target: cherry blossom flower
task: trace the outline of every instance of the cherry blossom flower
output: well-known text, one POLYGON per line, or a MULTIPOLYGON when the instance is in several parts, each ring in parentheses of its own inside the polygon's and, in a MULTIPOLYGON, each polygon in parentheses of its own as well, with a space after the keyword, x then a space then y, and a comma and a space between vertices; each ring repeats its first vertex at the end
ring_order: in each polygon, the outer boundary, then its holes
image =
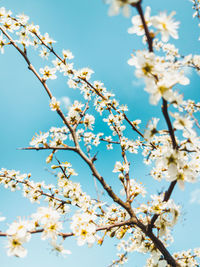
POLYGON ((148 140, 149 141, 153 138, 156 133, 158 133, 158 129, 157 131, 156 127, 159 120, 158 118, 152 118, 152 122, 150 122, 148 123, 148 127, 145 131, 144 134, 144 138, 148 140))
POLYGON ((86 128, 93 129, 93 125, 92 127, 93 123, 94 125, 95 119, 93 115, 86 114, 84 118, 84 123, 86 128))
POLYGON ((54 74, 56 73, 56 69, 55 68, 51 68, 47 66, 44 67, 46 68, 40 68, 40 73, 43 74, 43 79, 47 80, 48 79, 55 79, 58 77, 54 74))
POLYGON ((71 51, 69 50, 63 50, 62 52, 64 59, 69 59, 70 60, 74 58, 74 57, 71 51))
POLYGON ((24 243, 28 241, 26 236, 23 237, 23 238, 12 236, 14 237, 10 237, 8 238, 8 242, 7 249, 8 247, 7 255, 10 256, 24 257, 27 255, 27 250, 22 246, 23 244, 24 243))
POLYGON ((57 98, 53 97, 52 98, 50 103, 50 107, 52 111, 55 111, 59 109, 60 107, 60 102, 55 99, 57 98))
POLYGON ((41 131, 39 135, 37 133, 35 137, 33 137, 31 143, 30 141, 30 145, 35 147, 39 147, 40 144, 46 145, 48 136, 49 136, 49 133, 44 133, 44 135, 41 131))
POLYGON ((40 54, 39 54, 42 58, 47 59, 48 59, 49 53, 47 49, 43 47, 42 48, 40 51, 40 54))
POLYGON ((169 36, 171 36, 176 39, 178 39, 178 34, 177 30, 179 25, 179 22, 175 22, 172 17, 175 15, 175 12, 171 12, 171 13, 168 17, 165 12, 163 12, 158 15, 153 17, 152 18, 151 20, 154 27, 157 28, 160 33, 161 33, 162 39, 163 42, 167 42, 169 40, 169 36))
POLYGON ((114 168, 113 172, 128 172, 129 170, 129 165, 125 163, 120 163, 122 162, 117 161, 114 168))

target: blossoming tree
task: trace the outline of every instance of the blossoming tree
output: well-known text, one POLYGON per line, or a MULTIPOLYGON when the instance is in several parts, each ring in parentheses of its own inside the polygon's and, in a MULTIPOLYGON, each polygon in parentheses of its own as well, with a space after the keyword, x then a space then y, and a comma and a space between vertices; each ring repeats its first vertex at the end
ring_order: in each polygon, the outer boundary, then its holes
MULTIPOLYGON (((50 109, 56 113, 61 123, 61 127, 51 127, 48 132, 41 132, 35 135, 25 150, 46 150, 50 152, 46 160, 47 164, 51 164, 52 171, 56 177, 54 184, 47 184, 43 182, 35 182, 30 174, 23 174, 18 171, 1 168, 0 181, 5 188, 12 190, 22 190, 24 196, 32 202, 40 203, 38 210, 26 219, 19 218, 11 224, 5 232, 0 232, 0 236, 7 238, 7 256, 25 257, 27 253, 26 245, 31 239, 32 235, 40 235, 42 240, 48 239, 55 250, 62 254, 71 254, 69 250, 64 249, 64 240, 68 238, 75 238, 79 246, 86 244, 90 247, 95 243, 103 246, 105 237, 115 237, 119 240, 117 246, 120 252, 117 259, 113 261, 112 266, 117 266, 126 262, 129 254, 135 251, 150 255, 145 266, 199 266, 200 248, 187 251, 171 251, 170 246, 173 240, 171 232, 179 218, 181 207, 172 199, 174 188, 178 186, 183 191, 185 184, 196 182, 200 169, 200 140, 197 134, 200 126, 196 117, 200 109, 200 103, 184 98, 177 88, 188 85, 190 81, 185 73, 185 68, 193 68, 198 72, 200 68, 200 55, 181 55, 176 47, 169 43, 170 38, 178 39, 179 22, 174 19, 175 12, 168 14, 164 12, 152 15, 150 6, 143 10, 142 0, 108 0, 109 8, 109 15, 117 15, 121 9, 125 16, 129 16, 132 8, 136 10, 138 14, 132 17, 128 33, 141 36, 145 49, 134 51, 127 64, 134 67, 136 77, 143 79, 145 84, 144 90, 149 94, 149 104, 161 106, 162 118, 152 118, 143 132, 139 126, 141 121, 131 116, 127 115, 128 107, 119 103, 113 93, 109 92, 103 83, 92 78, 93 70, 88 68, 75 69, 73 61, 74 56, 70 50, 64 50, 59 54, 56 49, 55 41, 51 38, 49 34, 40 32, 39 26, 29 22, 29 17, 23 14, 14 16, 11 11, 0 7, 0 51, 4 54, 4 48, 9 47, 16 50, 26 62, 28 68, 40 83, 50 100, 50 109), (77 154, 80 160, 86 164, 95 180, 97 192, 96 199, 83 191, 80 184, 74 181, 74 176, 78 175, 67 158, 65 162, 59 161, 59 153, 62 149, 77 154), (155 195, 131 174, 133 165, 130 154, 142 153, 144 164, 151 166, 150 177, 158 181, 165 180, 168 186, 167 190, 155 195), (75 89, 82 94, 82 101, 75 100, 66 114, 62 109, 59 100, 51 93, 51 80, 55 80, 60 73, 65 76, 69 88, 75 89), (104 149, 115 150, 118 155, 118 159, 113 167, 113 171, 121 186, 119 194, 112 188, 108 177, 103 177, 102 170, 97 167, 99 146, 102 154, 104 149), (41 58, 52 59, 50 64, 37 69, 32 63, 29 51, 33 48, 41 58), (112 134, 108 136, 103 132, 95 132, 95 126, 99 119, 104 121, 112 134), (99 196, 96 180, 103 190, 105 195, 99 196), (165 120, 165 126, 162 130, 159 125, 159 120, 165 120), (66 221, 66 216, 71 219, 66 221)), ((194 16, 199 18, 199 1, 193 0, 194 16)))

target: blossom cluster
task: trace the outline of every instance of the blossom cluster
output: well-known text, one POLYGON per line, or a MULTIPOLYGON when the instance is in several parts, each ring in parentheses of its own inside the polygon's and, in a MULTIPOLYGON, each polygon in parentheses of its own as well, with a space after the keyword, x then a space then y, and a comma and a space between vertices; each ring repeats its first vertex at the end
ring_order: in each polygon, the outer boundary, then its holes
MULTIPOLYGON (((22 174, 14 170, 0 169, 0 184, 12 191, 22 190, 23 196, 27 198, 32 202, 40 204, 46 201, 47 206, 41 206, 26 220, 20 218, 11 224, 4 235, 8 237, 8 256, 26 257, 27 251, 24 244, 30 241, 32 234, 41 233, 41 240, 49 239, 55 251, 65 254, 70 254, 58 240, 65 237, 76 236, 78 246, 86 245, 91 246, 95 243, 102 245, 106 236, 116 237, 119 241, 116 249, 123 252, 113 264, 122 264, 127 261, 127 254, 134 251, 151 254, 145 266, 169 266, 169 261, 176 261, 183 266, 197 266, 197 260, 200 254, 198 249, 174 253, 169 259, 160 246, 167 247, 173 242, 172 229, 176 225, 181 214, 181 207, 170 197, 176 183, 184 190, 185 182, 192 183, 198 180, 200 169, 200 140, 198 134, 199 125, 196 115, 200 110, 200 104, 190 99, 185 100, 179 89, 190 82, 184 69, 192 68, 200 73, 200 55, 181 55, 175 45, 168 43, 170 36, 178 40, 178 31, 179 23, 173 19, 175 12, 168 15, 164 12, 151 17, 151 8, 147 7, 145 12, 141 14, 141 0, 109 0, 110 7, 109 15, 117 15, 122 7, 125 16, 129 15, 130 7, 136 7, 140 13, 131 19, 132 25, 128 30, 128 34, 135 34, 143 37, 144 44, 148 44, 149 49, 137 51, 129 58, 128 64, 135 67, 135 76, 145 80, 145 89, 150 95, 150 104, 157 106, 162 99, 162 112, 168 129, 160 129, 161 119, 154 117, 148 123, 143 133, 138 125, 142 122, 137 119, 131 120, 127 115, 128 107, 119 103, 114 94, 109 91, 101 81, 93 80, 93 70, 87 67, 76 69, 73 62, 74 56, 70 50, 63 49, 60 56, 54 49, 55 42, 48 33, 42 34, 38 25, 29 22, 29 17, 23 14, 15 16, 4 8, 0 8, 0 50, 3 54, 6 47, 14 46, 25 59, 30 69, 39 80, 50 98, 49 108, 58 114, 62 120, 62 127, 51 127, 49 131, 36 134, 30 142, 30 146, 24 149, 46 150, 51 151, 45 162, 49 163, 56 161, 51 167, 55 177, 55 184, 46 184, 42 182, 34 182, 31 178, 31 174, 22 174), (94 177, 98 180, 112 200, 104 202, 82 191, 80 183, 74 181, 74 176, 78 175, 68 161, 60 162, 55 155, 59 150, 65 150, 74 151, 83 159, 90 169, 94 177), (111 150, 117 146, 120 154, 113 167, 113 174, 117 173, 121 186, 117 195, 98 171, 95 162, 97 158, 96 147, 105 142, 107 150, 111 150), (151 195, 141 182, 132 175, 132 154, 136 154, 141 151, 144 158, 144 163, 151 167, 150 176, 159 181, 164 179, 171 184, 169 190, 164 193, 151 195), (65 76, 68 87, 79 90, 84 101, 76 100, 69 107, 67 112, 62 112, 60 100, 53 96, 48 86, 49 82, 58 78, 60 74, 65 76), (39 56, 46 60, 51 58, 51 65, 42 67, 38 71, 32 66, 26 52, 31 47, 36 49, 39 56), (99 120, 107 126, 106 131, 97 132, 99 120), (72 232, 65 232, 68 228, 72 232)), ((198 12, 193 15, 198 17, 198 12)))

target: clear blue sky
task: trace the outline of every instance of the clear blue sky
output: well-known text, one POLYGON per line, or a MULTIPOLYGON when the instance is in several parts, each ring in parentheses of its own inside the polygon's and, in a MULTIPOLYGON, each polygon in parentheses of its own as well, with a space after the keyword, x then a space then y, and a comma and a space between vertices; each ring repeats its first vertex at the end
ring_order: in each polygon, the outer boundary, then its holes
MULTIPOLYGON (((142 47, 140 38, 132 35, 128 35, 127 30, 131 25, 130 19, 126 19, 121 15, 113 18, 107 16, 108 7, 100 0, 78 0, 74 1, 64 0, 53 1, 49 0, 32 1, 20 0, 16 1, 10 0, 1 0, 0 5, 12 10, 16 14, 23 12, 31 17, 30 21, 40 25, 41 32, 48 32, 53 39, 57 40, 56 50, 60 52, 64 49, 70 49, 75 56, 76 67, 91 67, 95 72, 94 78, 104 82, 106 87, 116 94, 121 103, 127 103, 130 109, 130 119, 142 119, 144 128, 147 122, 151 117, 160 116, 160 106, 153 107, 149 105, 148 96, 133 75, 133 69, 127 63, 132 51, 142 47)), ((60 121, 54 112, 50 111, 47 96, 40 84, 28 70, 23 60, 13 48, 5 48, 5 54, 0 56, 0 72, 1 82, 0 97, 1 101, 0 110, 1 125, 0 138, 0 167, 15 169, 24 172, 31 172, 33 177, 38 181, 44 179, 51 184, 53 178, 44 170, 46 166, 45 162, 46 152, 22 151, 16 149, 27 146, 35 132, 46 131, 52 126, 60 126, 60 121)), ((71 249, 73 254, 64 259, 51 253, 47 242, 41 241, 35 236, 28 246, 30 250, 26 259, 8 258, 5 254, 5 240, 0 241, 1 248, 0 257, 0 267, 52 267, 56 265, 60 267, 68 266, 79 267, 101 267, 108 266, 116 257, 115 240, 108 241, 100 248, 77 247, 73 239, 65 240, 66 248, 71 249)), ((143 6, 151 5, 153 14, 165 10, 169 12, 177 10, 176 19, 181 22, 179 31, 180 39, 174 42, 182 54, 199 53, 199 44, 198 39, 200 31, 197 25, 198 21, 192 19, 192 4, 187 0, 170 0, 166 1, 154 0, 143 0, 143 6)), ((175 241, 171 248, 173 250, 180 250, 198 246, 200 237, 196 234, 199 218, 199 204, 189 204, 190 193, 200 185, 186 185, 186 189, 183 193, 177 188, 174 193, 176 201, 183 206, 183 213, 179 223, 175 230, 175 241)), ((18 215, 26 216, 36 211, 37 205, 30 205, 28 200, 22 197, 20 192, 12 193, 0 188, 1 197, 0 208, 2 215, 8 217, 8 222, 12 222, 18 215)), ((94 190, 93 180, 87 168, 71 153, 60 153, 60 158, 71 162, 80 175, 79 180, 84 183, 82 188, 86 191, 94 190)), ((68 88, 63 79, 58 79, 49 83, 53 93, 56 97, 68 96, 72 101, 77 98, 78 92, 68 88)), ((107 152, 104 158, 100 152, 98 165, 109 178, 111 184, 114 178, 110 174, 115 161, 116 157, 107 152), (105 165, 105 161, 110 163, 105 165)), ((190 74, 191 84, 184 91, 185 96, 200 100, 198 89, 199 77, 194 74, 190 74)), ((137 167, 134 171, 134 175, 141 179, 148 186, 152 185, 147 170, 142 169, 141 160, 137 156, 133 159, 137 167)), ((144 263, 144 256, 138 256, 132 255, 126 267, 141 267, 144 263)), ((37 66, 43 66, 47 63, 34 57, 33 62, 37 66)))

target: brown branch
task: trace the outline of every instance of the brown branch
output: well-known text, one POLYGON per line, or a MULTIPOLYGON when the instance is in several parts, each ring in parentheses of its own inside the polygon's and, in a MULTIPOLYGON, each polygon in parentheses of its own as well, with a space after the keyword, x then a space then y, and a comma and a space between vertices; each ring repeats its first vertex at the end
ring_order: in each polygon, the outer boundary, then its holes
POLYGON ((145 19, 141 5, 141 2, 138 2, 135 7, 136 7, 137 10, 139 14, 142 21, 142 22, 144 29, 147 40, 148 45, 149 49, 149 52, 153 52, 153 38, 151 36, 147 25, 145 19))
POLYGON ((104 178, 100 175, 95 167, 94 163, 85 155, 81 149, 78 149, 77 152, 80 156, 87 164, 92 172, 92 173, 97 179, 101 184, 110 197, 114 200, 113 201, 117 203, 127 211, 130 216, 134 218, 135 221, 133 222, 137 223, 138 220, 137 219, 135 214, 132 209, 130 205, 130 203, 126 203, 119 198, 114 192, 110 186, 105 182, 104 178))
MULTIPOLYGON (((163 102, 162 111, 166 121, 168 128, 170 136, 172 141, 172 145, 174 150, 178 150, 178 146, 175 138, 174 131, 172 127, 172 125, 169 116, 168 112, 167 101, 163 98, 162 97, 163 102)), ((177 182, 178 181, 175 181, 171 182, 169 187, 168 189, 165 193, 164 197, 163 202, 167 202, 170 198, 173 191, 177 182)), ((154 215, 151 220, 150 226, 151 230, 155 222, 159 216, 160 215, 154 215)))
MULTIPOLYGON (((178 148, 178 146, 175 137, 173 128, 171 122, 168 112, 168 110, 167 101, 163 98, 162 97, 163 103, 162 108, 162 112, 163 114, 168 127, 170 137, 172 141, 172 143, 173 149, 177 150, 178 148)), ((150 35, 147 24, 146 23, 141 5, 140 1, 138 4, 137 2, 136 8, 141 18, 147 39, 148 46, 149 48, 149 52, 153 52, 153 40, 151 36, 150 35)), ((165 193, 165 195, 163 201, 168 201, 171 195, 176 184, 176 181, 172 181, 168 189, 165 193)), ((152 218, 150 225, 150 229, 151 227, 152 229, 153 225, 158 217, 158 215, 154 215, 152 218)))
MULTIPOLYGON (((175 181, 171 182, 169 187, 167 191, 165 193, 164 197, 163 202, 167 202, 170 198, 175 186, 177 182, 178 181, 175 181)), ((148 224, 148 228, 151 232, 152 230, 152 229, 154 226, 154 224, 159 216, 160 215, 157 214, 153 215, 153 216, 149 225, 148 224)))
MULTIPOLYGON (((66 65, 65 59, 63 59, 57 54, 53 48, 53 47, 48 46, 40 37, 36 32, 32 33, 37 37, 44 46, 52 53, 64 64, 66 65)), ((85 83, 91 88, 92 88, 94 92, 104 100, 107 100, 102 94, 98 92, 98 90, 86 79, 79 77, 79 79, 85 83)), ((137 132, 143 139, 144 137, 143 135, 135 126, 128 118, 124 112, 123 111, 123 115, 125 119, 135 132, 137 132)), ((141 11, 141 14, 143 17, 144 28, 147 35, 149 36, 148 41, 150 41, 152 47, 152 38, 151 38, 149 33, 148 28, 144 19, 143 11, 142 10, 140 5, 139 10, 141 11)), ((141 0, 136 4, 130 4, 133 6, 137 8, 138 7, 136 6, 141 4, 142 0, 141 0)), ((109 105, 119 114, 121 113, 113 106, 115 105, 109 105)), ((156 148, 151 142, 150 144, 154 147, 152 148, 156 149, 156 148)), ((25 25, 21 24, 22 27, 25 27, 25 25)), ((78 124, 78 122, 76 126, 75 127, 75 131, 78 124)), ((13 19, 17 21, 16 19, 11 17, 13 19)), ((81 119, 80 120, 81 122, 81 119)))
POLYGON ((101 138, 98 140, 109 143, 110 144, 120 144, 120 142, 116 141, 111 141, 105 139, 105 138, 101 138))
MULTIPOLYGON (((147 227, 146 235, 148 235, 155 245, 159 250, 162 254, 167 262, 168 262, 171 266, 176 267, 181 265, 177 264, 175 260, 168 251, 159 239, 153 234, 152 229, 153 226, 155 222, 159 215, 154 215, 151 220, 150 224, 147 227)), ((167 124, 169 132, 172 142, 173 148, 177 151, 178 147, 175 137, 171 122, 169 116, 167 106, 167 101, 163 98, 162 97, 163 102, 162 109, 163 114, 167 124)), ((148 27, 146 23, 141 5, 141 1, 140 0, 135 6, 141 18, 148 44, 149 52, 153 52, 153 39, 150 34, 148 27)), ((165 193, 165 195, 163 201, 168 201, 170 197, 177 182, 178 181, 172 181, 168 189, 165 193)), ((145 233, 145 229, 143 229, 144 234, 145 233)))
POLYGON ((164 257, 164 258, 170 266, 175 267, 181 267, 176 261, 170 253, 166 248, 162 242, 150 231, 147 231, 146 234, 152 241, 156 247, 162 254, 164 257))
MULTIPOLYGON (((129 123, 133 130, 137 132, 143 139, 144 137, 144 136, 134 125, 128 118, 125 113, 123 113, 125 120, 129 123)), ((157 149, 157 148, 151 141, 150 145, 151 145, 153 149, 157 149)))
MULTIPOLYGON (((98 140, 109 143, 110 144, 120 144, 120 142, 118 141, 112 141, 114 140, 110 141, 112 140, 108 140, 104 138, 101 138, 98 140)), ((84 135, 82 134, 81 133, 80 137, 84 138, 84 135)))
MULTIPOLYGON (((12 46, 13 45, 23 57, 28 65, 28 69, 30 69, 34 74, 43 86, 48 95, 51 100, 53 97, 50 90, 47 85, 46 82, 39 74, 35 69, 28 58, 26 53, 19 48, 9 34, 0 26, 0 29, 3 34, 8 38, 12 46)), ((57 109, 56 111, 63 121, 65 125, 66 125, 73 137, 74 141, 76 140, 75 135, 75 133, 70 125, 67 121, 64 115, 60 109, 57 109)), ((76 145, 76 142, 75 143, 76 145)))
MULTIPOLYGON (((167 101, 163 98, 162 97, 163 102, 162 109, 163 114, 167 124, 169 132, 170 137, 171 137, 173 149, 176 150, 178 150, 178 146, 175 137, 174 132, 169 116, 168 112, 167 101)), ((164 197, 163 202, 167 202, 170 198, 173 191, 177 182, 178 181, 175 181, 171 182, 169 187, 167 191, 165 193, 164 197)), ((148 225, 148 229, 151 230, 154 226, 154 224, 159 216, 160 215, 156 214, 152 217, 150 224, 148 225)))
POLYGON ((126 252, 121 255, 118 260, 113 261, 113 263, 107 267, 112 267, 117 266, 115 265, 119 263, 120 265, 122 261, 128 254, 127 250, 126 252))
MULTIPOLYGON (((65 60, 60 57, 55 51, 53 48, 54 47, 49 47, 40 37, 37 33, 34 32, 34 34, 46 48, 56 56, 62 63, 66 65, 66 64, 65 60)), ((87 80, 80 77, 78 78, 85 83, 91 88, 95 91, 94 92, 104 100, 108 100, 100 93, 99 93, 97 89, 88 81, 87 80)), ((143 134, 135 127, 133 123, 129 120, 125 114, 126 113, 123 113, 125 120, 131 125, 132 129, 136 132, 142 137, 144 138, 143 134)), ((119 113, 121 113, 120 112, 116 110, 116 109, 112 104, 111 106, 112 108, 119 113)), ((132 6, 135 6, 135 4, 132 4, 132 6)), ((25 26, 21 24, 21 26, 25 27, 25 26)), ((147 31, 148 33, 148 29, 147 27, 147 31)), ((76 129, 77 125, 75 128, 76 129)), ((13 17, 12 19, 14 19, 13 17)))
MULTIPOLYGON (((171 266, 178 266, 173 258, 167 250, 163 244, 151 231, 147 230, 145 226, 138 220, 134 212, 131 207, 130 203, 126 203, 119 198, 114 192, 111 187, 107 184, 103 178, 98 172, 95 167, 93 162, 89 159, 81 149, 75 132, 66 119, 64 115, 60 109, 58 109, 57 112, 62 119, 64 123, 69 129, 75 144, 76 148, 75 152, 79 154, 81 158, 85 161, 91 170, 93 175, 97 178, 105 190, 112 199, 127 211, 131 218, 130 219, 129 224, 136 225, 152 240, 155 245, 164 256, 164 257, 171 266)), ((45 89, 51 100, 52 95, 46 84, 45 80, 41 78, 32 65, 27 57, 26 53, 21 50, 15 43, 10 36, 6 33, 1 26, 0 29, 5 36, 10 40, 10 42, 18 51, 24 58, 28 65, 28 67, 35 75, 41 83, 45 89)), ((142 10, 139 2, 136 6, 139 13, 144 24, 144 27, 147 38, 148 43, 150 52, 154 51, 153 50, 152 43, 152 38, 151 38, 147 28, 142 10)), ((73 233, 60 233, 64 238, 73 235, 73 233)), ((100 227, 99 230, 104 230, 111 229, 111 226, 104 227, 100 227)), ((63 62, 63 61, 55 52, 51 47, 51 52, 63 62)), ((33 231, 33 233, 40 232, 44 231, 42 230, 33 231)), ((92 87, 98 95, 97 91, 92 85, 92 87)), ((0 236, 6 235, 4 233, 0 233, 0 236)), ((119 113, 115 107, 113 108, 119 113)), ((85 79, 84 82, 88 83, 85 79)), ((112 226, 116 228, 116 225, 112 226)), ((128 223, 126 222, 125 226, 128 223)), ((106 101, 105 97, 103 97, 106 101)))
MULTIPOLYGON (((107 230, 106 231, 112 230, 110 229, 123 226, 128 226, 132 224, 133 224, 132 220, 129 220, 125 221, 109 225, 97 227, 96 230, 96 232, 107 230)), ((74 234, 73 232, 65 233, 60 232, 58 235, 63 237, 64 238, 70 237, 75 235, 74 234)), ((42 233, 45 229, 41 228, 43 229, 38 229, 33 231, 29 231, 29 233, 33 234, 42 233)), ((2 232, 0 230, 0 237, 3 237, 12 236, 7 234, 8 233, 2 232)))
POLYGON ((56 156, 55 158, 57 161, 59 165, 58 167, 60 168, 63 174, 66 179, 70 179, 69 178, 66 173, 65 169, 61 166, 61 163, 57 158, 56 156))
POLYGON ((168 110, 167 101, 163 98, 162 97, 163 103, 162 108, 162 112, 166 121, 168 128, 170 137, 171 137, 173 149, 176 150, 178 149, 178 147, 174 133, 174 131, 169 117, 168 110))
POLYGON ((144 135, 136 128, 134 124, 130 121, 125 113, 123 113, 123 115, 125 119, 135 132, 137 132, 143 139, 144 137, 144 135))
POLYGON ((45 196, 51 198, 49 199, 53 199, 59 202, 61 202, 61 204, 70 204, 71 202, 70 200, 66 201, 58 198, 53 195, 51 195, 47 193, 46 193, 42 190, 37 189, 35 190, 35 189, 31 184, 30 185, 28 180, 22 181, 16 179, 12 177, 4 175, 0 175, 0 178, 3 178, 8 179, 12 181, 16 182, 16 184, 23 184, 29 187, 39 193, 42 195, 40 196, 45 196))
POLYGON ((62 147, 53 147, 49 146, 45 147, 32 147, 18 148, 20 150, 38 150, 36 151, 41 150, 66 150, 75 151, 78 149, 75 147, 73 147, 65 145, 62 147))
POLYGON ((158 237, 156 237, 152 231, 147 228, 149 227, 144 226, 142 223, 138 222, 137 226, 141 229, 144 234, 149 237, 154 244, 155 246, 161 253, 164 257, 164 258, 170 266, 175 267, 181 267, 175 260, 173 257, 162 242, 158 237))
POLYGON ((85 108, 80 114, 80 118, 74 126, 74 130, 75 132, 78 126, 81 122, 86 113, 89 108, 89 99, 85 106, 85 108))
MULTIPOLYGON (((115 122, 112 122, 112 125, 115 131, 116 132, 119 139, 119 141, 121 149, 121 154, 123 159, 125 163, 129 165, 129 163, 127 159, 126 152, 123 146, 122 145, 122 137, 123 137, 119 131, 117 126, 115 122)), ((123 181, 122 185, 123 184, 126 195, 126 201, 130 203, 131 203, 130 198, 130 185, 129 170, 125 175, 126 181, 126 185, 123 181)), ((109 109, 110 114, 114 116, 113 113, 109 107, 108 111, 109 109)))
MULTIPOLYGON (((93 91, 94 92, 99 96, 105 101, 107 101, 107 99, 99 92, 98 91, 90 82, 85 79, 80 79, 84 82, 90 87, 93 91)), ((140 136, 144 138, 143 134, 138 130, 135 126, 128 118, 124 112, 123 111, 123 115, 128 124, 132 127, 132 129, 140 135, 140 136)), ((107 103, 105 103, 108 109, 111 107, 113 109, 119 114, 121 114, 120 111, 117 110, 115 106, 109 103, 109 107, 107 103)))
MULTIPOLYGON (((80 155, 80 156, 87 164, 90 168, 92 172, 92 173, 99 181, 105 190, 111 198, 128 212, 130 216, 135 218, 135 222, 137 222, 137 220, 136 216, 131 207, 129 203, 128 204, 121 200, 114 192, 111 187, 107 184, 103 178, 98 172, 95 167, 93 162, 89 159, 81 149, 77 138, 76 133, 72 127, 70 126, 61 110, 59 109, 57 110, 56 110, 58 114, 62 119, 64 123, 68 128, 69 129, 73 139, 76 148, 75 152, 80 155)), ((11 43, 20 53, 23 56, 27 63, 29 67, 29 69, 33 71, 33 72, 39 80, 47 92, 51 100, 52 96, 52 95, 49 89, 44 81, 32 66, 26 54, 18 47, 10 36, 5 32, 1 26, 0 29, 5 36, 9 39, 11 43)), ((54 51, 54 54, 58 57, 56 53, 54 51)))

